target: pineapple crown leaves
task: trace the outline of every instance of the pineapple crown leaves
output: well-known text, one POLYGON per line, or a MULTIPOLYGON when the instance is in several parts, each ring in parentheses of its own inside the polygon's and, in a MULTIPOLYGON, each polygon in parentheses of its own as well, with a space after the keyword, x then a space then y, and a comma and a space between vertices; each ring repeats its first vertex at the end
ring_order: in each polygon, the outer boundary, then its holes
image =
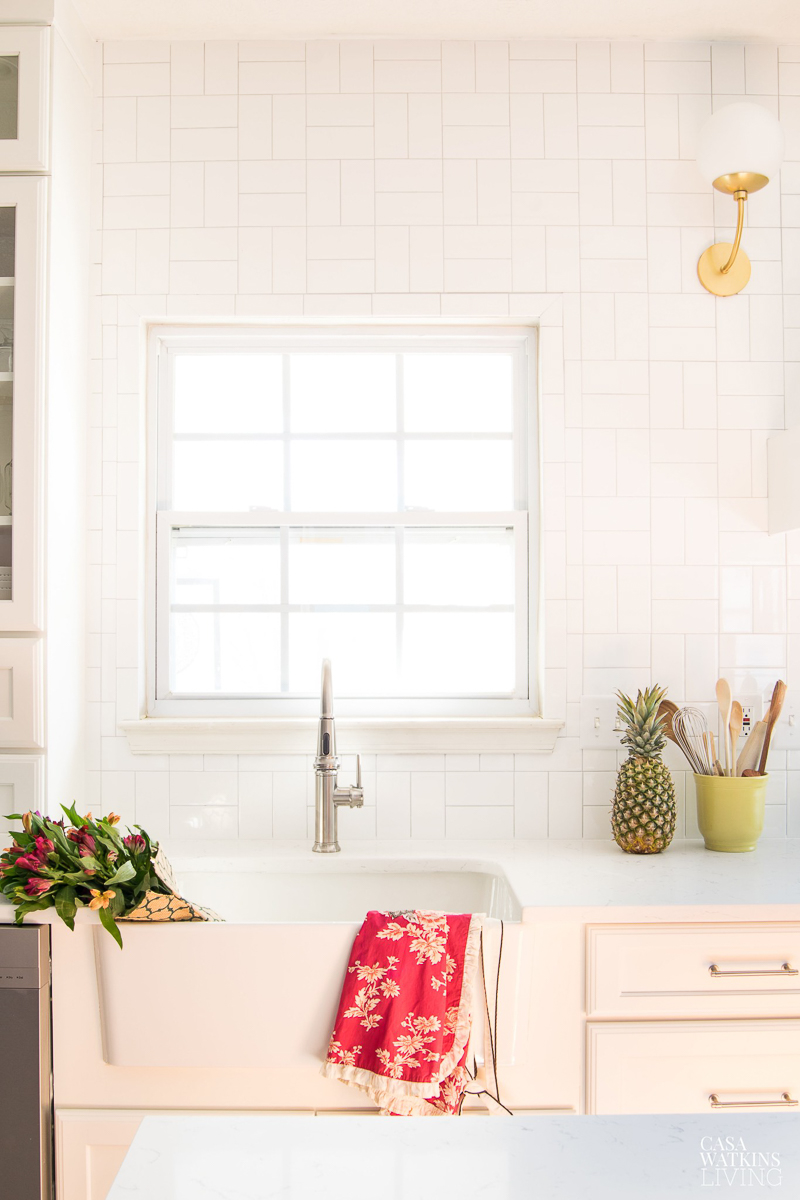
POLYGON ((665 731, 666 717, 658 715, 659 706, 666 695, 667 689, 657 685, 643 691, 639 690, 635 703, 631 698, 620 691, 616 693, 618 700, 617 717, 625 727, 625 733, 621 740, 621 744, 627 747, 630 756, 654 759, 659 757, 663 751, 667 740, 665 731))

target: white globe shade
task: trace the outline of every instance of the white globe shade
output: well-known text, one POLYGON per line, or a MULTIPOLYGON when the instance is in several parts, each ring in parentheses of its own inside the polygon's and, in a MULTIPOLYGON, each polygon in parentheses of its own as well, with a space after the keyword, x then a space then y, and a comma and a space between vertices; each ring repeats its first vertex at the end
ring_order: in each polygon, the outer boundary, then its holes
POLYGON ((728 105, 715 112, 702 128, 699 135, 697 160, 700 171, 710 184, 720 176, 741 172, 754 172, 769 179, 773 178, 783 159, 784 147, 783 130, 777 118, 763 106, 748 102, 739 102, 728 105))

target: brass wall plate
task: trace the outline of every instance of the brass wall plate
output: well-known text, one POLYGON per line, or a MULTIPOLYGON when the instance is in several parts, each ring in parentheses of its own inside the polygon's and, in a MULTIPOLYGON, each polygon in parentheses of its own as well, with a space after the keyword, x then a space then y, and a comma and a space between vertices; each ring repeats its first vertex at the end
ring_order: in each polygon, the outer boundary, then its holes
POLYGON ((750 193, 760 190, 768 184, 769 178, 761 174, 753 172, 737 172, 720 176, 713 181, 713 187, 724 194, 733 195, 738 191, 744 191, 750 193))
POLYGON ((698 262, 698 278, 707 291, 717 296, 723 297, 738 294, 749 282, 751 274, 751 266, 749 258, 741 248, 729 271, 723 275, 721 268, 727 263, 732 249, 732 243, 721 242, 713 245, 704 251, 698 262))

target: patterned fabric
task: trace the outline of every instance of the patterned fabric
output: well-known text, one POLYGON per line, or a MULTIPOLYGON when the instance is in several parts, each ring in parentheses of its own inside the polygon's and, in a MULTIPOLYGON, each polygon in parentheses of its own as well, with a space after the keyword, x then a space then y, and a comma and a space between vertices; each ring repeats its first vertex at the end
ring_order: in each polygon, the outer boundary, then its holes
POLYGON ((175 894, 171 895, 148 891, 139 906, 126 916, 117 919, 120 920, 142 922, 173 922, 202 921, 219 922, 224 919, 211 910, 194 904, 175 894))
POLYGON ((400 913, 370 911, 354 941, 335 1024, 322 1074, 367 1091, 385 1115, 457 1115, 469 1077, 465 1066, 471 1025, 473 983, 479 955, 481 919, 478 915, 415 911, 400 913))
POLYGON ((137 908, 120 920, 143 922, 222 922, 224 919, 211 909, 193 904, 179 895, 177 883, 172 866, 160 846, 153 862, 153 871, 170 894, 165 894, 149 890, 137 908))

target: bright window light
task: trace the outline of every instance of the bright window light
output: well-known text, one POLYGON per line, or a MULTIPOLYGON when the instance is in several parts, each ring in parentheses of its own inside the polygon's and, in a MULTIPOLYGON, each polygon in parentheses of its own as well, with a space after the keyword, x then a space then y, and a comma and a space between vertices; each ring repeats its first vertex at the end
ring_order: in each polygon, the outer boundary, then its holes
POLYGON ((321 658, 333 659, 337 696, 354 711, 419 715, 532 712, 536 700, 531 614, 535 614, 536 566, 527 496, 536 494, 532 339, 529 330, 463 329, 375 329, 159 331, 155 436, 156 461, 153 680, 149 709, 163 715, 314 713, 317 704, 321 658))

